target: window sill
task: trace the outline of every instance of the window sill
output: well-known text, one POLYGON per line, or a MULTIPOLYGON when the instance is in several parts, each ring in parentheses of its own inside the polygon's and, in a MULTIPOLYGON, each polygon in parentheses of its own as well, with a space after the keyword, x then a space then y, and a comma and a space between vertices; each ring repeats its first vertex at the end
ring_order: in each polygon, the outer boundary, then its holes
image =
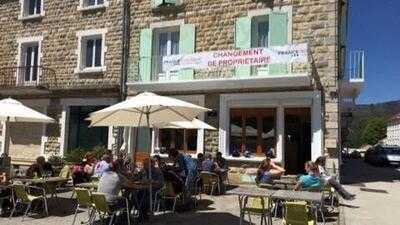
POLYGON ((43 11, 41 14, 32 15, 22 16, 23 15, 18 16, 18 20, 22 21, 37 20, 42 19, 45 15, 43 11))
POLYGON ((98 73, 102 73, 106 71, 106 67, 104 65, 103 67, 99 67, 87 68, 82 69, 78 68, 75 69, 74 73, 77 74, 89 74, 98 73))
POLYGON ((79 5, 77 9, 79 11, 83 12, 90 11, 94 11, 98 10, 105 9, 109 6, 108 2, 103 2, 105 3, 101 5, 87 6, 81 6, 79 5))

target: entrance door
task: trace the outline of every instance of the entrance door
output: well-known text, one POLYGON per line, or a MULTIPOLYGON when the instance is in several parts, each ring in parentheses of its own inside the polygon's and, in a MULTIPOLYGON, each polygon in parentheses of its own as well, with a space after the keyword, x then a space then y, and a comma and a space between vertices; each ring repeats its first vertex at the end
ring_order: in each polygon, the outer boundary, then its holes
POLYGON ((311 160, 311 117, 310 108, 286 108, 285 111, 285 169, 288 174, 295 174, 304 173, 304 162, 311 160))

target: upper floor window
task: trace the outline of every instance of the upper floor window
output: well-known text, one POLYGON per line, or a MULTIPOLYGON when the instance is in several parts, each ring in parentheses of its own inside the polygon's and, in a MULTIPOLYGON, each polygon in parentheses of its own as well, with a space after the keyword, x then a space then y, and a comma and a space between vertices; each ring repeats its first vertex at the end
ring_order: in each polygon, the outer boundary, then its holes
POLYGON ((107 7, 109 4, 110 3, 106 0, 80 0, 80 3, 78 7, 78 10, 83 10, 81 11, 103 8, 107 7))
POLYGON ((167 26, 158 26, 154 28, 142 29, 140 34, 139 65, 139 79, 144 82, 153 81, 180 80, 189 80, 193 79, 194 73, 192 69, 183 69, 179 71, 165 71, 163 67, 163 58, 166 56, 188 54, 194 53, 195 47, 195 27, 191 24, 178 24, 179 21, 168 21, 167 26))
POLYGON ((154 72, 153 76, 156 77, 158 76, 158 79, 165 79, 169 80, 173 76, 174 72, 170 72, 164 71, 162 67, 163 59, 166 56, 175 55, 179 54, 179 28, 173 28, 169 30, 161 30, 155 32, 155 49, 154 55, 156 56, 154 62, 155 63, 154 68, 154 72))
POLYGON ((43 0, 21 0, 21 14, 20 19, 32 18, 32 17, 36 18, 37 17, 44 16, 43 4, 43 0))
POLYGON ((269 26, 268 17, 262 17, 258 18, 254 18, 252 22, 252 35, 252 47, 268 47, 269 26))
POLYGON ((105 67, 104 64, 105 48, 105 35, 104 31, 88 31, 86 32, 82 32, 78 34, 79 41, 78 45, 78 72, 99 72, 104 71, 105 67))
POLYGON ((33 85, 37 84, 37 83, 40 78, 40 72, 39 68, 40 64, 40 55, 41 43, 42 37, 35 37, 33 38, 26 38, 19 40, 19 48, 17 78, 17 85, 33 85))

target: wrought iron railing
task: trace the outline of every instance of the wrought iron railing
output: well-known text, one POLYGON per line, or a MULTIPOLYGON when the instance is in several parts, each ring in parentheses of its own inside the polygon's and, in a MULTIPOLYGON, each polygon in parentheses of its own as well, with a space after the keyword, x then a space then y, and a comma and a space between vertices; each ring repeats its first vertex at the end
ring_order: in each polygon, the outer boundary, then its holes
POLYGON ((365 54, 363 50, 353 50, 349 52, 349 56, 347 66, 348 64, 347 70, 347 74, 349 81, 364 81, 365 69, 365 54))
POLYGON ((48 89, 56 87, 57 83, 57 79, 55 70, 46 67, 40 66, 22 66, 20 67, 10 67, 0 68, 0 87, 4 88, 23 87, 31 87, 44 88, 48 89))

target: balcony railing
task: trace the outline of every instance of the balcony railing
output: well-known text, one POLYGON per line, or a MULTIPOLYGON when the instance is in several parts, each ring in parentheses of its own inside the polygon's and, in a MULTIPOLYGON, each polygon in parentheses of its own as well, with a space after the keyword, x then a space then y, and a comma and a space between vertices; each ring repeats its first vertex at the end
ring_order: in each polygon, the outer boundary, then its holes
MULTIPOLYGON (((217 79, 226 79, 235 77, 235 67, 222 67, 218 68, 199 70, 195 70, 194 75, 192 80, 217 79)), ((179 71, 168 72, 164 73, 158 73, 159 70, 157 69, 158 65, 154 62, 158 60, 158 57, 151 57, 152 64, 151 69, 151 73, 150 82, 156 82, 174 80, 178 80, 179 71)), ((128 82, 144 82, 140 75, 141 71, 140 64, 140 60, 146 60, 149 58, 141 58, 138 60, 129 60, 128 78, 128 82)), ((291 63, 287 65, 287 71, 281 75, 311 74, 311 64, 295 63, 291 63)), ((263 66, 251 66, 250 77, 264 76, 268 76, 268 65, 263 66)))
POLYGON ((341 82, 341 86, 342 102, 343 106, 348 105, 350 106, 355 104, 355 99, 359 96, 361 92, 364 87, 365 75, 365 54, 363 50, 352 50, 348 52, 348 58, 346 64, 345 75, 341 82))
POLYGON ((49 89, 55 87, 57 83, 55 70, 48 68, 40 66, 24 66, 22 67, 10 67, 0 68, 0 87, 2 88, 25 87, 29 87, 49 89))

